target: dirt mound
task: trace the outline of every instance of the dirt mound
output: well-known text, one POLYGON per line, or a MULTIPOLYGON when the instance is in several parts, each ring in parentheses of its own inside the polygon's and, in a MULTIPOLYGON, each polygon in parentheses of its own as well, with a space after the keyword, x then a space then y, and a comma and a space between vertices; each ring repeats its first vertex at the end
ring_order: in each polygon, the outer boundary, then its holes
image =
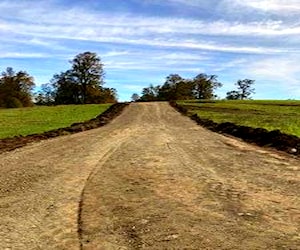
MULTIPOLYGON (((215 132, 223 133, 235 136, 240 138, 248 142, 254 143, 260 146, 264 146, 273 147, 279 150, 287 152, 296 155, 300 155, 300 139, 296 136, 283 133, 279 130, 268 131, 268 130, 261 128, 254 128, 246 126, 242 126, 229 122, 221 123, 217 123, 213 121, 208 119, 204 119, 200 117, 196 114, 190 116, 191 119, 195 120, 198 124, 211 130, 215 132)), ((178 105, 176 102, 170 102, 170 105, 183 114, 188 116, 188 109, 183 106, 178 105)))
POLYGON ((76 133, 96 128, 103 126, 110 122, 113 119, 119 115, 128 104, 126 103, 119 103, 111 105, 111 107, 101 114, 94 118, 88 121, 80 123, 75 123, 68 127, 51 130, 40 134, 34 134, 26 136, 17 136, 10 138, 0 139, 0 153, 13 150, 17 148, 25 146, 26 144, 55 137, 65 135, 76 133))

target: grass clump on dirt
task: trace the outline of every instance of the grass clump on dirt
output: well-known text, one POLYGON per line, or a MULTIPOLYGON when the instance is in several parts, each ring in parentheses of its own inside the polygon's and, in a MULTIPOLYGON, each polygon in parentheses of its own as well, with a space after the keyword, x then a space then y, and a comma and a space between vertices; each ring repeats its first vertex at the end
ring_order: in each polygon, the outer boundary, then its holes
POLYGON ((46 107, 47 106, 27 108, 11 109, 0 109, 0 138, 7 138, 21 135, 23 136, 38 133, 69 126, 73 123, 86 121, 91 119, 102 113, 109 108, 111 104, 92 104, 88 105, 66 105, 46 107))
POLYGON ((294 135, 300 137, 300 101, 276 101, 256 100, 234 101, 207 101, 179 101, 178 104, 188 109, 189 114, 196 114, 202 118, 211 120, 218 123, 230 122, 238 125, 247 126, 254 128, 263 128, 269 131, 275 130, 279 130, 284 133, 294 135))

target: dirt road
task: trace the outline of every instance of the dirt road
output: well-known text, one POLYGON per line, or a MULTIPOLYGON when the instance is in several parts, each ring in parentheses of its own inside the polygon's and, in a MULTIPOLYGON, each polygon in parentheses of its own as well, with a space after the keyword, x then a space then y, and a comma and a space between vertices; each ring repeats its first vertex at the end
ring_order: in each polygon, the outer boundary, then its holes
POLYGON ((69 136, 62 137, 30 145, 18 150, 0 155, 0 249, 171 249, 300 249, 300 161, 289 156, 246 144, 237 140, 213 133, 198 126, 188 118, 180 115, 166 103, 131 104, 121 116, 105 127, 69 136))

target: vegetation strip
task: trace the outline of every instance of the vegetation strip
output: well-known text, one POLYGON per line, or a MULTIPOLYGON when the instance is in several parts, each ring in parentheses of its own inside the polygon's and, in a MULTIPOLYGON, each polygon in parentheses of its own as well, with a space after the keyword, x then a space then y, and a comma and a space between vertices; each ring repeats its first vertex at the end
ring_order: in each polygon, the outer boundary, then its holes
POLYGON ((16 136, 12 138, 0 139, 0 153, 13 150, 24 146, 29 143, 35 142, 51 138, 57 137, 63 135, 72 134, 92 129, 103 126, 107 124, 112 120, 118 116, 128 104, 126 103, 115 103, 108 109, 104 112, 96 117, 88 121, 80 123, 75 123, 68 127, 51 130, 40 134, 34 134, 26 136, 16 136))
POLYGON ((283 133, 300 137, 300 101, 282 100, 242 100, 244 101, 236 100, 232 101, 228 100, 188 100, 186 101, 177 101, 178 105, 182 105, 188 109, 190 114, 198 114, 202 119, 205 118, 212 120, 217 123, 230 122, 239 125, 255 128, 263 128, 269 131, 275 130, 279 130, 283 133))
POLYGON ((228 134, 243 139, 244 141, 254 143, 260 146, 266 146, 275 148, 279 150, 284 151, 296 155, 300 155, 300 138, 296 136, 283 133, 279 130, 268 131, 268 130, 261 128, 254 128, 246 126, 237 125, 231 122, 217 123, 209 119, 204 119, 198 116, 197 114, 189 115, 188 114, 189 109, 183 106, 178 104, 174 101, 171 101, 169 104, 181 113, 188 116, 198 124, 211 130, 215 132, 228 134))
POLYGON ((0 109, 0 139, 9 138, 16 136, 25 136, 33 134, 37 134, 56 129, 67 127, 76 122, 83 122, 91 119, 102 113, 109 108, 113 104, 89 104, 87 105, 69 105, 47 106, 38 106, 25 108, 13 109, 0 109))

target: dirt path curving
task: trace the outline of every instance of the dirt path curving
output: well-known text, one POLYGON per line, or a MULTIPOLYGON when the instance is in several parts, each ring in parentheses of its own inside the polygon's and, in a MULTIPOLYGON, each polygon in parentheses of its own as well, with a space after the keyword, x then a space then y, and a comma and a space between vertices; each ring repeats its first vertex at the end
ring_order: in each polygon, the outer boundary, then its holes
POLYGON ((41 142, 8 153, 0 154, 0 249, 300 249, 300 161, 289 156, 246 144, 237 140, 213 133, 196 125, 188 118, 180 115, 166 103, 143 103, 133 104, 120 116, 107 126, 94 130, 41 142))

